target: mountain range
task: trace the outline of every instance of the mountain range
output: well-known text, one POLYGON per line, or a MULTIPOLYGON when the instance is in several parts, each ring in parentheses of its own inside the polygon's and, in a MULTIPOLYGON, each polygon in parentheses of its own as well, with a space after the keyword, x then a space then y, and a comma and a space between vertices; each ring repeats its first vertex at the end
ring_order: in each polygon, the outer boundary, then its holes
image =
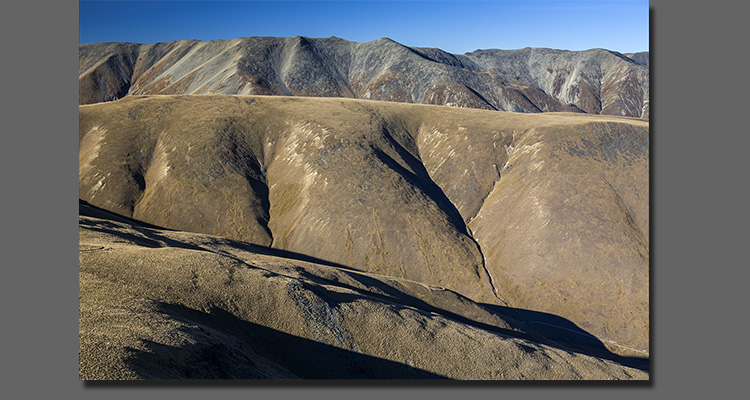
POLYGON ((546 112, 572 112, 649 118, 649 52, 625 54, 603 49, 572 51, 537 48, 510 50, 478 50, 464 54, 452 54, 436 48, 410 47, 386 38, 360 43, 337 38, 255 37, 209 41, 187 40, 147 44, 123 43, 100 43, 79 45, 79 105, 109 101, 128 96, 156 94, 221 94, 341 97, 531 113, 546 112))
POLYGON ((85 379, 115 379, 131 377, 216 377, 210 369, 168 370, 170 363, 220 366, 230 377, 389 377, 370 369, 391 366, 411 377, 433 376, 475 379, 644 379, 649 366, 649 121, 641 118, 577 113, 524 113, 333 97, 234 95, 129 95, 118 100, 79 106, 79 160, 81 311, 81 376, 85 379), (257 359, 263 336, 304 347, 323 341, 355 368, 342 372, 327 364, 319 370, 297 365, 298 356, 278 347, 257 359), (367 368, 355 362, 359 356, 374 363, 367 368), (459 361, 462 349, 475 357, 459 361))

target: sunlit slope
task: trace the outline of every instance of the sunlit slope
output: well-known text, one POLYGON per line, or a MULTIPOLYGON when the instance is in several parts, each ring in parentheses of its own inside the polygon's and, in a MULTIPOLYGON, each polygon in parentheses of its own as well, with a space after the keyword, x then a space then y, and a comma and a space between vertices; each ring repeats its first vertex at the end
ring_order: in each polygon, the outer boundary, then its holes
POLYGON ((86 380, 149 379, 588 379, 648 379, 648 373, 622 365, 617 358, 603 358, 570 349, 535 333, 533 326, 507 316, 512 310, 497 312, 450 291, 407 280, 389 278, 285 257, 270 249, 209 235, 159 229, 124 219, 81 202, 79 222, 79 317, 79 376, 86 380))
POLYGON ((593 122, 569 127, 558 126, 534 128, 526 132, 508 149, 509 157, 498 180, 469 226, 486 257, 487 267, 504 299, 514 305, 557 314, 577 322, 586 330, 594 333, 601 339, 624 350, 635 350, 635 354, 648 352, 649 242, 648 127, 617 123, 593 122))
POLYGON ((640 119, 579 114, 527 114, 335 98, 321 98, 211 95, 207 96, 129 96, 114 102, 80 107, 79 195, 83 200, 114 212, 167 228, 217 235, 289 251, 330 263, 444 287, 478 301, 552 313, 571 320, 619 352, 646 355, 648 350, 648 122, 640 119))

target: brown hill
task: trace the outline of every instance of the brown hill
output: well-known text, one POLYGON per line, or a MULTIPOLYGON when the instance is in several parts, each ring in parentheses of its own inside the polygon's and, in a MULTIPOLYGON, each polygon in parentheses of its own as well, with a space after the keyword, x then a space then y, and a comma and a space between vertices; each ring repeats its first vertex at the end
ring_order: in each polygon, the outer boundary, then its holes
POLYGON ((648 121, 630 118, 559 113, 527 114, 334 98, 211 95, 207 96, 128 96, 118 101, 80 107, 79 197, 97 207, 166 228, 216 235, 276 249, 334 267, 345 267, 384 277, 405 279, 453 291, 475 302, 545 313, 569 320, 574 329, 543 319, 534 322, 544 335, 593 336, 614 353, 631 356, 648 356, 648 121))
POLYGON ((487 308, 453 292, 404 279, 390 278, 280 256, 275 250, 208 235, 157 229, 110 213, 82 202, 80 206, 80 378, 87 380, 146 379, 585 379, 649 379, 642 370, 625 366, 629 359, 614 356, 595 346, 579 350, 539 334, 530 324, 519 322, 520 310, 487 308))
POLYGON ((344 97, 522 112, 579 112, 649 118, 649 87, 648 52, 632 54, 632 58, 613 51, 598 49, 577 52, 539 48, 528 48, 517 50, 479 50, 461 55, 452 54, 435 48, 408 47, 387 38, 361 43, 335 38, 309 38, 296 36, 287 38, 257 37, 209 41, 187 40, 152 44, 112 43, 85 44, 79 47, 79 103, 86 104, 113 100, 128 95, 171 94, 222 94, 344 97))

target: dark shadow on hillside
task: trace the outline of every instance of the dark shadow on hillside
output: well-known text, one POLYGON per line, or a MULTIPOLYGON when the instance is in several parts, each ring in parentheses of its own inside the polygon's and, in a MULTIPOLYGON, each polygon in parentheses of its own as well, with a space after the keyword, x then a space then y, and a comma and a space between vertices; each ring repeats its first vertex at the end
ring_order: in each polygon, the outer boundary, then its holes
MULTIPOLYGON (((79 225, 91 230, 114 235, 131 242, 150 248, 156 248, 166 246, 194 250, 214 252, 214 251, 197 245, 168 238, 153 230, 159 230, 177 232, 179 231, 150 224, 114 213, 93 205, 79 198, 79 215, 98 218, 105 220, 93 222, 79 220, 79 225), (110 220, 132 225, 142 236, 122 231, 118 226, 106 220, 110 220)), ((321 259, 300 253, 217 237, 214 241, 208 240, 204 243, 208 245, 215 244, 225 244, 241 250, 293 260, 306 262, 354 271, 360 271, 351 267, 330 261, 321 259)), ((234 257, 224 252, 219 254, 234 257)))
POLYGON ((114 221, 136 225, 151 229, 157 229, 173 231, 172 229, 157 226, 112 212, 91 204, 86 201, 79 198, 79 215, 104 219, 109 219, 114 221))
MULTIPOLYGON (((474 304, 490 313, 498 316, 513 328, 508 329, 477 321, 431 304, 405 293, 374 278, 359 274, 353 274, 349 276, 366 287, 375 287, 380 293, 369 291, 363 293, 362 289, 337 281, 330 281, 300 269, 296 270, 303 278, 315 283, 340 286, 363 294, 359 295, 325 291, 322 287, 306 287, 330 303, 334 304, 352 302, 364 296, 373 297, 385 302, 400 306, 410 306, 422 311, 436 313, 452 320, 506 336, 524 339, 564 350, 605 359, 646 372, 649 370, 649 358, 621 356, 612 352, 598 339, 571 321, 557 315, 524 309, 479 303, 474 304)), ((472 301, 458 293, 450 291, 456 296, 467 303, 472 301)))
POLYGON ((381 149, 373 148, 374 155, 384 164, 399 174, 415 187, 419 188, 443 210, 451 223, 452 223, 459 233, 469 236, 464 220, 459 211, 442 190, 432 179, 426 169, 423 163, 403 147, 393 136, 387 127, 382 127, 382 133, 384 137, 391 145, 398 155, 408 166, 412 171, 406 169, 381 149))
POLYGON ((277 256, 277 257, 290 259, 338 268, 339 268, 351 271, 361 272, 362 271, 345 265, 330 261, 310 256, 305 254, 274 248, 265 248, 264 250, 270 255, 277 256))
POLYGON ((649 373, 649 357, 636 357, 622 356, 612 352, 597 338, 568 319, 552 314, 536 311, 489 304, 481 304, 484 308, 496 314, 509 317, 508 321, 519 323, 514 328, 532 331, 541 335, 549 341, 544 344, 608 360, 649 373))
POLYGON ((113 218, 105 213, 112 214, 103 210, 89 205, 83 206, 79 204, 79 215, 89 216, 101 219, 97 221, 83 220, 79 220, 79 226, 83 227, 90 230, 104 233, 116 236, 127 242, 132 242, 140 246, 151 248, 167 247, 171 247, 195 250, 205 250, 199 246, 171 239, 158 233, 155 229, 163 229, 115 214, 113 218), (140 235, 135 234, 128 232, 122 230, 122 227, 115 224, 112 220, 129 224, 133 226, 140 235))
MULTIPOLYGON (((254 253, 276 256, 288 260, 295 260, 344 269, 350 271, 349 277, 360 283, 362 287, 356 287, 337 280, 329 280, 311 273, 301 267, 294 268, 302 279, 301 284, 332 305, 351 302, 364 298, 371 298, 401 307, 410 306, 427 313, 436 313, 452 320, 506 336, 524 339, 564 350, 601 358, 644 371, 649 372, 649 358, 620 356, 608 350, 601 341, 569 320, 556 315, 535 311, 489 304, 475 303, 458 293, 446 290, 457 298, 457 303, 474 304, 480 309, 505 321, 512 329, 508 329, 478 321, 458 313, 424 301, 378 279, 365 275, 350 267, 297 253, 216 237, 213 242, 209 240, 206 245, 219 244, 254 253), (349 289, 355 293, 340 293, 326 290, 322 285, 332 285, 349 289)), ((248 263, 228 253, 168 238, 155 229, 164 229, 103 210, 80 200, 79 214, 116 220, 131 224, 141 236, 122 231, 121 227, 107 220, 78 222, 85 228, 113 235, 149 248, 166 246, 211 252, 235 259, 244 264, 248 263)), ((208 351, 223 354, 221 347, 208 351)), ((228 317, 211 321, 227 321, 228 317)))
POLYGON ((204 312, 176 304, 158 303, 158 312, 191 326, 179 328, 195 344, 179 347, 144 341, 147 351, 131 349, 132 353, 127 362, 137 372, 148 379, 446 379, 439 375, 403 364, 367 355, 289 334, 240 319, 219 308, 204 312))
POLYGON ((331 305, 336 305, 355 301, 364 297, 369 297, 385 303, 389 303, 400 307, 407 306, 412 307, 427 313, 436 313, 453 320, 507 336, 531 340, 535 340, 534 337, 523 332, 506 329, 473 320, 460 315, 432 305, 420 299, 405 293, 374 278, 359 274, 351 274, 350 277, 360 283, 366 288, 372 288, 376 289, 367 291, 340 281, 332 281, 312 274, 299 267, 296 272, 304 279, 320 285, 334 285, 354 291, 359 294, 352 294, 328 291, 320 287, 311 285, 303 285, 307 289, 312 291, 331 305))

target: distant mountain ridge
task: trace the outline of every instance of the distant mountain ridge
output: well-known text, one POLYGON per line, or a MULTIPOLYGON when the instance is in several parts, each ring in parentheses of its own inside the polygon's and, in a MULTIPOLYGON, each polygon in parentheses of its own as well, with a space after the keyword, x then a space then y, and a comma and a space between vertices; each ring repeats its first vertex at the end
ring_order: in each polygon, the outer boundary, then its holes
POLYGON ((96 43, 79 45, 79 105, 115 100, 130 95, 163 94, 223 94, 308 96, 317 97, 343 97, 532 113, 541 112, 579 112, 649 118, 649 52, 624 54, 602 49, 573 51, 533 48, 514 50, 477 50, 460 56, 435 48, 408 47, 387 38, 361 43, 336 38, 295 37, 255 37, 209 41, 187 40, 148 44, 122 43, 96 43))

